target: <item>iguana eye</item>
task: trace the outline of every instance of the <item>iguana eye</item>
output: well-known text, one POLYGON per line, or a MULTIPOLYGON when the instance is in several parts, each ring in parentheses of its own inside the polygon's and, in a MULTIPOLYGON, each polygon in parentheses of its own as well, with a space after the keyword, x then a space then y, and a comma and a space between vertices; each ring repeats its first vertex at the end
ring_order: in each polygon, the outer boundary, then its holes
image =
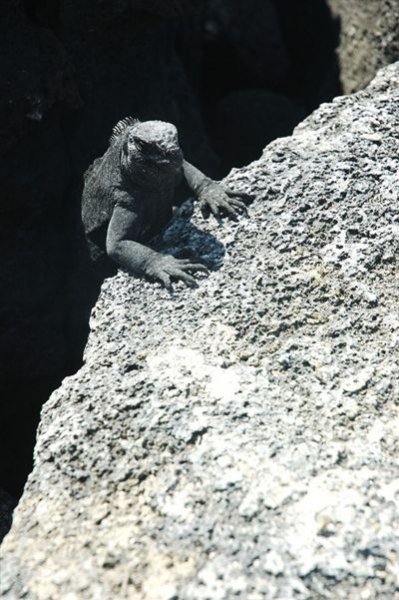
POLYGON ((148 150, 152 148, 152 144, 140 138, 136 137, 134 137, 134 142, 136 146, 137 147, 142 150, 148 150))

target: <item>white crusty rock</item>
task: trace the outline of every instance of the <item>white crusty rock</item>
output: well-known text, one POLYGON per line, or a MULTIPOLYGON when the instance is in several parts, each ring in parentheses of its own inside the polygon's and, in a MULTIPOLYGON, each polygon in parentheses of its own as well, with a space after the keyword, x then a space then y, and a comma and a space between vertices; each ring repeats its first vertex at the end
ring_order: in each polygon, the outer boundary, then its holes
POLYGON ((399 594, 399 310, 399 67, 398 63, 383 70, 366 90, 322 106, 288 137, 269 144, 259 160, 227 177, 232 186, 257 193, 248 218, 219 226, 195 213, 189 225, 184 209, 163 238, 164 249, 190 248, 214 270, 192 290, 176 284, 173 296, 156 284, 140 281, 122 272, 105 282, 91 320, 91 333, 82 370, 65 380, 43 408, 35 453, 35 464, 1 550, 1 598, 37 600, 157 600, 368 599, 391 600, 399 594))

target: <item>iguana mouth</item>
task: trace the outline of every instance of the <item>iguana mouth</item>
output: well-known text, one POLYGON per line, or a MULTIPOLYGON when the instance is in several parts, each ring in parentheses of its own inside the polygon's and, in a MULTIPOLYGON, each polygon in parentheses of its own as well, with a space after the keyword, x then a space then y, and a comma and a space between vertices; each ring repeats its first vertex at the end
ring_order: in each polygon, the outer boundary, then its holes
POLYGON ((176 153, 177 154, 171 154, 167 155, 163 154, 162 155, 154 153, 146 157, 149 162, 154 163, 161 166, 172 166, 180 164, 182 161, 181 155, 176 153))
POLYGON ((146 161, 152 163, 159 165, 168 165, 174 163, 173 159, 162 157, 162 158, 158 155, 149 155, 147 156, 146 157, 146 161))

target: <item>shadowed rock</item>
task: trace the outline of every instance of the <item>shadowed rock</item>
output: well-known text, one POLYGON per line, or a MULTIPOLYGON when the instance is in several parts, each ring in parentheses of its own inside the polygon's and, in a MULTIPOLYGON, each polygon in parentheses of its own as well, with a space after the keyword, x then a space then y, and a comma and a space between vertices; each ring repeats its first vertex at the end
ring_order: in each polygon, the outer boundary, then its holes
POLYGON ((399 3, 388 0, 370 0, 366 3, 361 0, 328 0, 333 16, 338 18, 341 28, 340 40, 337 49, 338 60, 340 64, 342 89, 346 93, 350 93, 366 86, 374 76, 378 69, 399 59, 399 3))

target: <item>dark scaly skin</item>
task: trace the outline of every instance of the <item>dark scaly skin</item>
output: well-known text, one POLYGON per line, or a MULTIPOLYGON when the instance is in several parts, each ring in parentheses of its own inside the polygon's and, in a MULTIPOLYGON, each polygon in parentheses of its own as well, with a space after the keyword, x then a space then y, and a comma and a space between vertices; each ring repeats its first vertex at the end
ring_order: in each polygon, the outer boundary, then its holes
POLYGON ((110 258, 119 266, 133 273, 161 281, 164 286, 170 289, 172 280, 181 280, 190 286, 197 285, 192 273, 206 270, 203 264, 187 259, 181 259, 159 253, 145 245, 167 225, 172 216, 176 189, 184 178, 200 203, 204 212, 210 212, 217 218, 225 216, 235 219, 246 210, 244 199, 245 195, 226 190, 185 160, 178 141, 177 130, 172 124, 159 121, 136 122, 127 118, 116 125, 107 151, 102 158, 96 160, 86 174, 82 202, 82 218, 87 237, 96 246, 102 247, 110 258))

